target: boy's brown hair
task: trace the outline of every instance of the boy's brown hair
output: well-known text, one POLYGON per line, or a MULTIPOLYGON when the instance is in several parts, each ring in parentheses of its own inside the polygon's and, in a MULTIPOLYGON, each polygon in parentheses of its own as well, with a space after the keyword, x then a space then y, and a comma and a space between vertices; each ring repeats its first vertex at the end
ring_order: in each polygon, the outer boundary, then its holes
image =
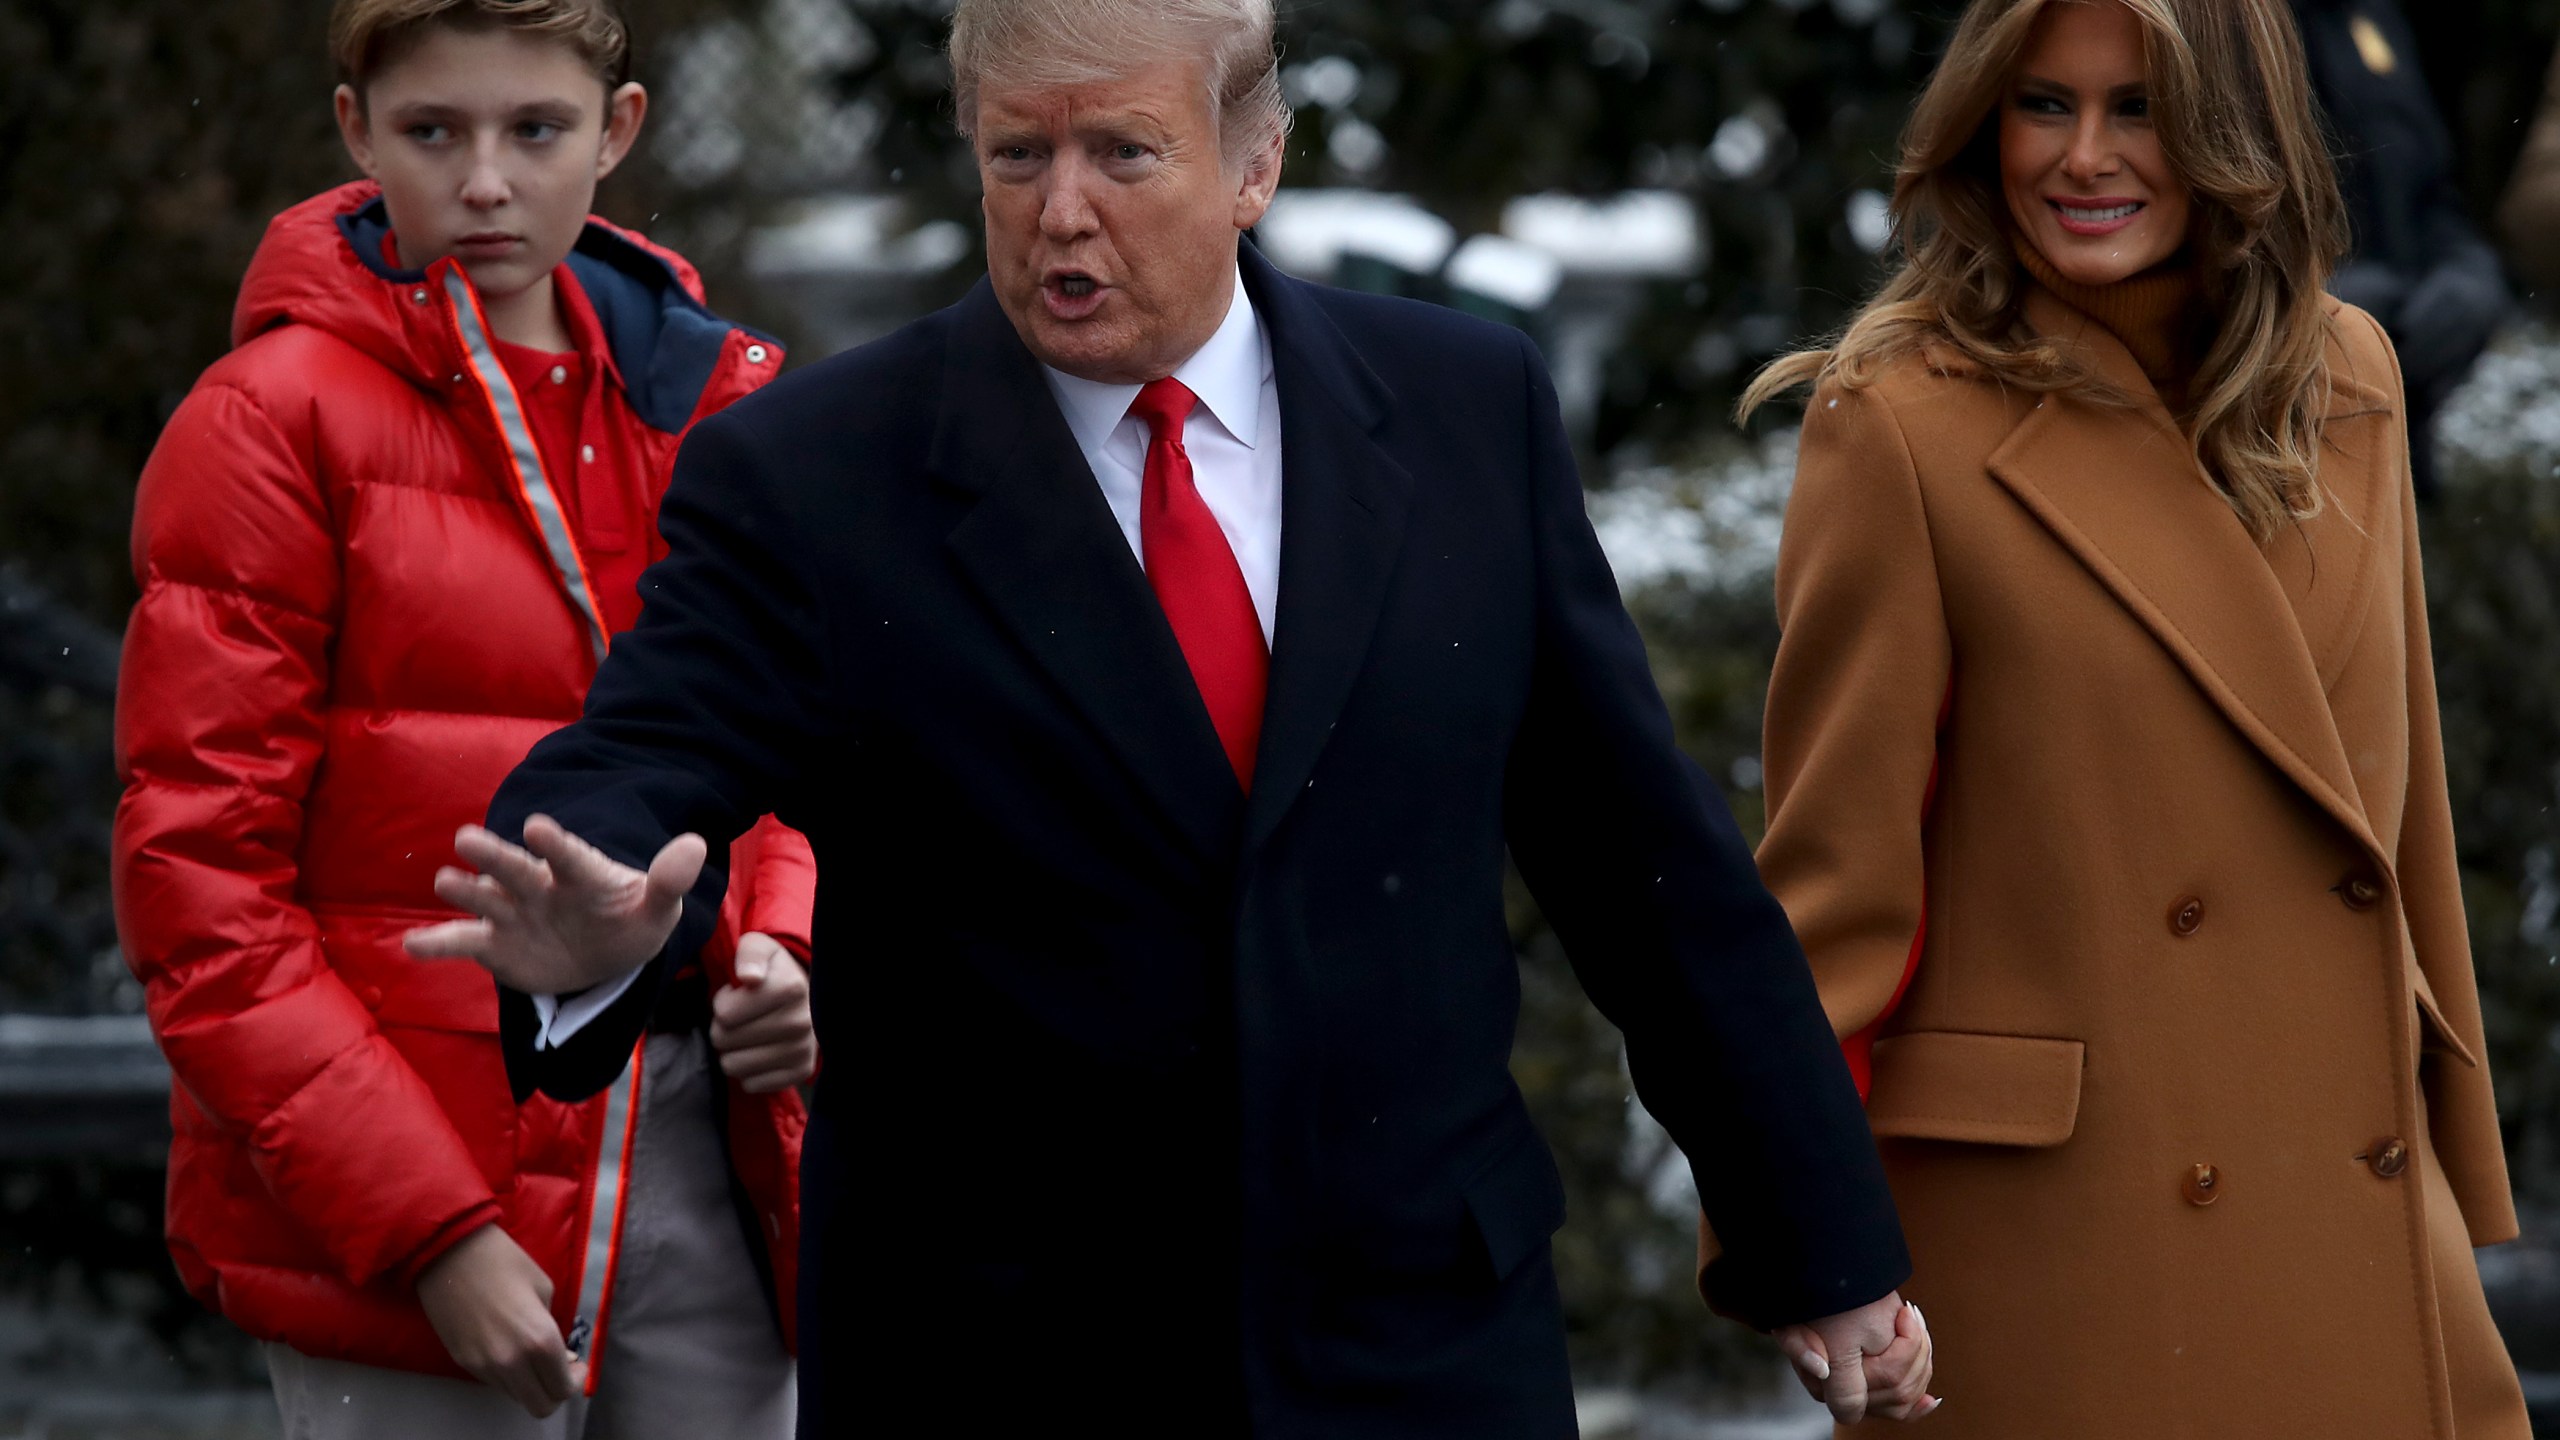
POLYGON ((629 81, 631 69, 629 31, 616 0, 335 0, 329 27, 330 52, 342 79, 362 97, 370 79, 430 31, 441 27, 514 30, 557 40, 575 49, 610 91, 629 81))

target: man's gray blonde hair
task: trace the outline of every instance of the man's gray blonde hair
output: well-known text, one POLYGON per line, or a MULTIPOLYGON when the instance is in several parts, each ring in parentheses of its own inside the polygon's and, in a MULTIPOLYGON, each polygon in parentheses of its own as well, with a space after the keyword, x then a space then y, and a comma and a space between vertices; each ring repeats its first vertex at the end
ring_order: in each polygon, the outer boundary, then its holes
POLYGON ((958 126, 964 135, 975 135, 980 88, 990 83, 1036 91, 1113 80, 1158 61, 1197 58, 1204 64, 1211 112, 1219 124, 1223 153, 1232 164, 1287 136, 1294 118, 1279 79, 1274 0, 958 0, 949 43, 958 126))

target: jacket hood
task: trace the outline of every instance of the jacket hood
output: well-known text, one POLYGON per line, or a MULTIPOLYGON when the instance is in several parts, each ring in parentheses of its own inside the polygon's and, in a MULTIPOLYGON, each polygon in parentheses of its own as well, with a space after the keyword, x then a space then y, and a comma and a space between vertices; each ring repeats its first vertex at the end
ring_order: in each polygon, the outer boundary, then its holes
MULTIPOLYGON (((423 269, 400 269, 385 257, 390 222, 377 184, 363 180, 335 188, 283 212, 271 222, 243 282, 232 325, 235 347, 281 324, 308 324, 340 339, 425 388, 436 388, 461 369, 462 343, 447 295, 447 275, 463 273, 449 256, 423 269)), ((643 421, 660 430, 680 432, 698 412, 736 326, 705 307, 698 272, 680 256, 592 215, 564 266, 575 276, 600 322, 626 397, 643 421)))

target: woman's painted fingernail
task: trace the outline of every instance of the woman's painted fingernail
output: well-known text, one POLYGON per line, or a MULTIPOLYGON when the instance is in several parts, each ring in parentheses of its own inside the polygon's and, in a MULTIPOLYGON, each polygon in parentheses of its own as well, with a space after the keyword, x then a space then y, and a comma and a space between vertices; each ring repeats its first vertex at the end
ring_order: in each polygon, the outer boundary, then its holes
POLYGON ((1831 1374, 1830 1366, 1824 1356, 1808 1352, 1802 1358, 1802 1365, 1818 1381, 1827 1381, 1831 1374))

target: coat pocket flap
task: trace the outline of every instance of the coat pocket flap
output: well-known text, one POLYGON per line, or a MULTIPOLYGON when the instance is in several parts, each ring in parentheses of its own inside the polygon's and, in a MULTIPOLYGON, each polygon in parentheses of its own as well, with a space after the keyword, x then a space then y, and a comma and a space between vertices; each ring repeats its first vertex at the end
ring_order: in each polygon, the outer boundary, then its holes
POLYGON ((1915 1031, 1880 1039, 1875 1045, 1868 1115, 1876 1136, 2032 1147, 2059 1145, 2073 1133, 2080 1097, 2085 1046, 2080 1041, 1951 1031, 1915 1031))
POLYGON ((2443 1013, 2423 968, 2412 964, 2411 973, 2415 979, 2415 997, 2422 1028, 2420 1038, 2423 1048, 2445 1051, 2466 1066, 2476 1069, 2480 1064, 2475 1055, 2459 1036, 2443 1013))
POLYGON ((1535 1255, 1565 1220, 1565 1196, 1559 1172, 1544 1142, 1534 1129, 1523 1124, 1520 1138, 1469 1178, 1463 1186, 1464 1201, 1482 1239, 1495 1279, 1507 1279, 1518 1266, 1535 1255))

